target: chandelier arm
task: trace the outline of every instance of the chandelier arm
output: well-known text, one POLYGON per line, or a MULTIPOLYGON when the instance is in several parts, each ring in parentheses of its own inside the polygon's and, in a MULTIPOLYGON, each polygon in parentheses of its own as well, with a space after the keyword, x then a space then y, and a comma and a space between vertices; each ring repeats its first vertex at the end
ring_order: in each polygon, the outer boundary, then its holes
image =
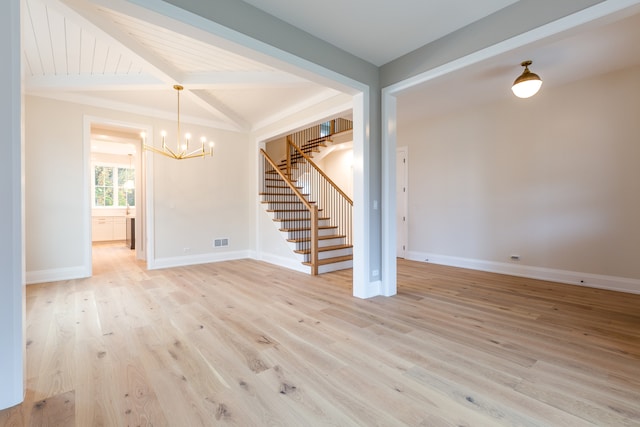
POLYGON ((196 150, 194 150, 194 151, 188 154, 186 154, 181 158, 187 159, 191 158, 206 157, 211 155, 204 151, 203 151, 200 149, 196 150))
POLYGON ((188 152, 189 148, 190 134, 186 134, 184 144, 182 144, 181 139, 180 102, 180 92, 185 88, 182 86, 177 84, 173 86, 177 93, 177 147, 176 151, 172 150, 166 143, 165 139, 166 133, 162 131, 162 149, 159 149, 151 145, 144 144, 144 140, 145 136, 143 134, 143 148, 166 157, 179 160, 201 157, 213 156, 213 144, 211 141, 209 152, 205 151, 204 143, 206 140, 203 136, 201 148, 188 152))

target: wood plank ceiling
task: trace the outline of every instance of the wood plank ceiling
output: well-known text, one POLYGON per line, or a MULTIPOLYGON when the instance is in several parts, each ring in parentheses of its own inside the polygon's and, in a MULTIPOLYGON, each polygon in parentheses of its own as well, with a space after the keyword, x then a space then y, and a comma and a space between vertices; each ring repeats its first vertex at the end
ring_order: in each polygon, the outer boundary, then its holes
POLYGON ((175 92, 172 87, 175 83, 184 84, 186 97, 181 106, 182 121, 232 130, 247 131, 266 125, 276 118, 314 103, 341 95, 336 91, 219 47, 155 24, 81 0, 24 0, 25 8, 23 33, 25 84, 27 93, 125 110, 172 120, 175 116, 175 92))

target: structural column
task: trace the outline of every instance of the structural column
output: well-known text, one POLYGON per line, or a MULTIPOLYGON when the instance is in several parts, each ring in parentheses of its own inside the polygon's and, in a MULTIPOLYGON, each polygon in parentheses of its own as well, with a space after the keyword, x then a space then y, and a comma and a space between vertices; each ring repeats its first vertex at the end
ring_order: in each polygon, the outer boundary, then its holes
POLYGON ((25 300, 23 243, 24 239, 23 220, 22 115, 22 104, 21 85, 20 0, 4 0, 0 5, 0 55, 3 59, 3 65, 0 69, 0 154, 0 409, 11 407, 23 401, 24 395, 24 362, 25 300))

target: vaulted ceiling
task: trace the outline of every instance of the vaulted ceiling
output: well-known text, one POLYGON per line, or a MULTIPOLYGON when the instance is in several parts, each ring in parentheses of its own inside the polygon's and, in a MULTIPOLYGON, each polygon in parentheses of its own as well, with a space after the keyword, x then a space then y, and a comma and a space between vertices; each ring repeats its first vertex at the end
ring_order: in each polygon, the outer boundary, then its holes
MULTIPOLYGON (((171 87, 178 82, 186 87, 180 101, 183 121, 225 129, 245 131, 258 129, 292 113, 320 102, 345 95, 243 51, 227 41, 210 36, 204 37, 195 29, 163 16, 131 13, 126 1, 68 0, 24 0, 23 30, 25 85, 27 93, 170 119, 175 119, 176 93, 171 87)), ((244 0, 249 4, 376 65, 381 65, 512 4, 515 0, 460 1, 438 0, 403 0, 396 2, 357 0, 346 2, 335 0, 244 0)), ((509 95, 510 83, 520 71, 518 64, 523 59, 534 59, 534 70, 544 76, 545 87, 640 62, 636 46, 640 45, 640 13, 616 22, 594 25, 520 50, 419 87, 401 96, 400 111, 408 115, 430 114, 509 95)))
MULTIPOLYGON (((233 130, 250 130, 259 128, 302 108, 339 96, 339 92, 238 53, 236 49, 223 41, 199 41, 177 23, 163 16, 150 19, 131 16, 120 2, 95 2, 88 0, 23 0, 25 5, 23 37, 27 93, 174 119, 176 96, 172 86, 178 82, 186 87, 180 102, 183 121, 233 130)), ((515 0, 467 1, 469 7, 459 8, 447 0, 424 2, 420 0, 404 0, 405 5, 381 3, 374 7, 366 0, 350 1, 267 1, 250 0, 246 2, 377 65, 390 60, 500 9, 515 0), (394 26, 401 22, 405 31, 396 31, 394 26)))

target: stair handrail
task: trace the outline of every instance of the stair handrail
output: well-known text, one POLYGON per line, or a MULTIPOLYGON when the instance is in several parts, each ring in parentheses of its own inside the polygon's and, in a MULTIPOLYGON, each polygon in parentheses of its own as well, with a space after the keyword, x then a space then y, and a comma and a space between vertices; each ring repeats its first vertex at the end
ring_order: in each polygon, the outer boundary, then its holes
POLYGON ((351 198, 347 195, 344 192, 341 188, 316 165, 306 153, 304 153, 288 136, 287 141, 287 174, 291 177, 290 166, 291 162, 290 157, 290 153, 289 146, 293 147, 295 151, 297 151, 323 178, 353 207, 353 202, 351 198))
MULTIPOLYGON (((286 164, 298 167, 302 170, 307 169, 310 173, 309 177, 311 185, 310 193, 317 206, 333 220, 334 224, 345 238, 347 245, 353 245, 353 202, 349 196, 330 178, 323 172, 321 168, 312 161, 310 156, 308 155, 289 138, 287 138, 286 152, 289 159, 286 164), (325 187, 327 191, 323 190, 325 187)), ((290 178, 294 180, 293 172, 290 168, 287 173, 290 178)))
POLYGON ((316 204, 312 204, 306 199, 295 185, 291 182, 290 178, 281 171, 273 160, 269 156, 264 149, 260 149, 261 153, 273 169, 284 181, 297 197, 310 212, 310 253, 311 275, 318 275, 318 209, 316 204))

